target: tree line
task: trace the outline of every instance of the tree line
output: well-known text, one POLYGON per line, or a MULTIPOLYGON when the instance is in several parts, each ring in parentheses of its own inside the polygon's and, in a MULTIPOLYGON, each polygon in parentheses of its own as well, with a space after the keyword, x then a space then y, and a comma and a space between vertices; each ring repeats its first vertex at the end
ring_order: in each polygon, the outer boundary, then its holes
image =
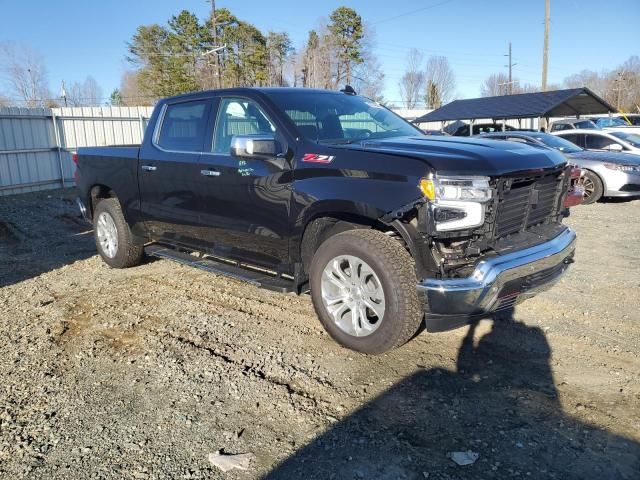
MULTIPOLYGON (((554 90, 562 88, 572 88, 587 87, 621 112, 640 112, 640 56, 633 55, 617 67, 611 70, 604 70, 599 72, 588 69, 566 77, 561 84, 548 85, 548 90, 554 90)), ((508 90, 508 77, 506 73, 496 73, 487 77, 481 85, 481 96, 492 96, 505 95, 508 90)), ((514 77, 512 88, 514 94, 536 92, 541 90, 537 84, 523 83, 518 79, 514 77)))
MULTIPOLYGON (((61 86, 60 94, 53 94, 49 85, 46 64, 42 56, 29 48, 9 42, 0 42, 0 106, 17 105, 31 107, 41 106, 152 105, 159 98, 197 90, 246 86, 294 86, 335 90, 349 83, 361 94, 383 103, 384 75, 382 67, 375 54, 375 33, 355 9, 343 6, 336 9, 309 31, 303 44, 295 47, 287 31, 262 31, 251 23, 238 17, 228 8, 212 9, 203 20, 185 9, 168 19, 166 24, 140 25, 127 44, 125 57, 131 67, 122 75, 119 89, 115 89, 107 99, 97 81, 90 75, 83 80, 61 86)), ((401 99, 401 106, 409 109, 423 106, 436 109, 456 98, 456 75, 447 57, 439 55, 426 56, 417 48, 410 48, 405 70, 397 86, 401 99)), ((618 67, 605 71, 584 70, 568 77, 560 84, 548 86, 548 90, 586 86, 623 112, 640 112, 640 57, 633 56, 618 67)), ((506 73, 497 72, 488 76, 479 86, 481 96, 505 95, 510 89, 514 94, 539 91, 538 85, 521 82, 516 76, 510 84, 506 73)))
POLYGON ((250 23, 237 17, 227 8, 213 9, 204 21, 200 21, 196 15, 186 10, 170 18, 166 25, 144 25, 139 27, 129 43, 127 59, 133 68, 123 76, 121 87, 111 95, 114 102, 140 104, 142 99, 151 104, 155 99, 196 90, 250 86, 297 86, 334 89, 348 83, 369 96, 382 98, 383 75, 372 48, 373 36, 358 13, 350 7, 339 7, 330 14, 327 20, 309 32, 306 44, 296 51, 287 32, 269 31, 265 33, 250 23))

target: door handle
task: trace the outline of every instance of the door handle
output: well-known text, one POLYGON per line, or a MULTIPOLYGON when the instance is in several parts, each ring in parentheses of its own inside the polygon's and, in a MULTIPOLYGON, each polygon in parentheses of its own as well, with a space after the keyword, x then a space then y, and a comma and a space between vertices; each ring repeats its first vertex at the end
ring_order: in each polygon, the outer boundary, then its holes
POLYGON ((142 165, 141 168, 142 170, 147 171, 156 171, 157 169, 157 167, 152 165, 142 165))
POLYGON ((201 175, 206 176, 212 177, 216 177, 221 175, 221 173, 220 171, 205 169, 200 171, 201 175))

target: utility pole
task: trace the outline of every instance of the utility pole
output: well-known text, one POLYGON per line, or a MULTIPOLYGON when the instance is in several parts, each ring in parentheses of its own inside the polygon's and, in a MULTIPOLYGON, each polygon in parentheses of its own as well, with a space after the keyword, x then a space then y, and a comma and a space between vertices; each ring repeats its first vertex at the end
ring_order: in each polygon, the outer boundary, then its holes
POLYGON ((508 68, 508 94, 511 95, 513 94, 513 85, 512 70, 513 66, 517 65, 512 62, 512 44, 510 41, 509 44, 508 54, 504 55, 508 57, 508 65, 506 65, 508 68))
POLYGON ((617 72, 617 79, 616 77, 614 81, 616 85, 615 91, 616 90, 617 91, 616 102, 616 108, 619 112, 621 109, 621 98, 623 89, 625 70, 617 72))
MULTIPOLYGON (((215 0, 209 0, 211 4, 211 20, 213 32, 212 31, 214 49, 217 45, 217 34, 216 11, 215 0)), ((220 81, 219 68, 219 60, 218 53, 216 50, 213 55, 214 85, 217 89, 221 87, 220 81)))
POLYGON ((541 88, 542 92, 547 90, 547 83, 548 61, 549 39, 550 15, 550 0, 545 0, 545 19, 543 55, 542 75, 541 88))

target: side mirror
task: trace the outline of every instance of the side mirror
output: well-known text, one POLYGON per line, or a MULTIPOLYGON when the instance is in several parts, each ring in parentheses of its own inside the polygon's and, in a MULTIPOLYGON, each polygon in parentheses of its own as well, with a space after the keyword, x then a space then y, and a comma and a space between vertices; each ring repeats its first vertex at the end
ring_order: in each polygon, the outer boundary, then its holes
POLYGON ((612 151, 619 152, 623 151, 623 146, 617 143, 614 143, 609 146, 609 150, 612 151))
POLYGON ((230 152, 231 155, 238 158, 261 159, 271 159, 277 156, 282 152, 279 144, 272 135, 266 134, 259 134, 257 135, 237 135, 232 137, 230 152))

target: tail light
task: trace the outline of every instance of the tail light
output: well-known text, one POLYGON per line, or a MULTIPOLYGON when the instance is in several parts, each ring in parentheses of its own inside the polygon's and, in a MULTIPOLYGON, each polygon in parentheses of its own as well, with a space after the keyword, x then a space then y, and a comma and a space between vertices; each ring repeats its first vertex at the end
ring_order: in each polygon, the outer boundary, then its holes
POLYGON ((78 182, 79 177, 78 164, 78 155, 77 153, 73 153, 72 156, 72 160, 74 164, 76 167, 74 174, 74 178, 76 185, 78 182))

